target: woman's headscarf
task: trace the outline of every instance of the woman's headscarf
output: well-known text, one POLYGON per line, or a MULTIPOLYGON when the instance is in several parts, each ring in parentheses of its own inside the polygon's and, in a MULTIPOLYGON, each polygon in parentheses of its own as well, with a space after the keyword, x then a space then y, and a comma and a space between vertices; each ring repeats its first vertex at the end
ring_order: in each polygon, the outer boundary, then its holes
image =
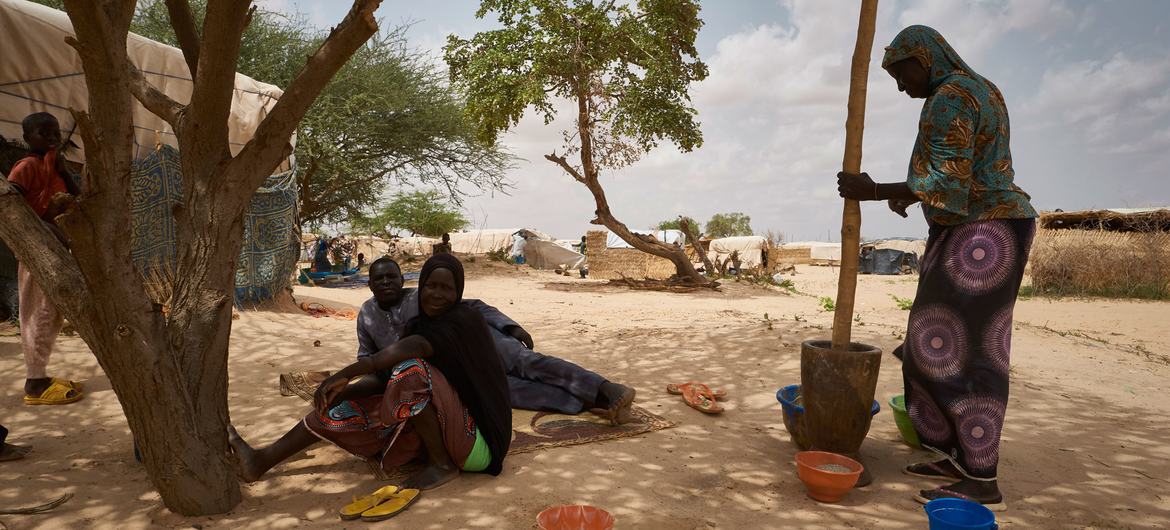
POLYGON ((941 34, 932 28, 921 25, 912 25, 902 30, 885 49, 882 65, 883 69, 887 69, 894 63, 910 58, 916 59, 929 73, 930 88, 932 92, 949 77, 960 72, 976 79, 983 79, 969 67, 946 41, 941 34))
POLYGON ((485 472, 495 475, 499 474, 511 440, 511 408, 507 377, 486 321, 479 311, 461 303, 464 287, 464 270, 458 259, 450 254, 437 254, 428 259, 423 266, 419 282, 419 315, 407 327, 407 335, 419 335, 427 339, 433 349, 433 355, 426 360, 443 374, 459 396, 463 404, 469 411, 490 449, 492 460, 485 472), (424 290, 432 273, 440 268, 449 270, 454 277, 457 297, 455 305, 445 313, 433 317, 426 315, 421 306, 424 290))

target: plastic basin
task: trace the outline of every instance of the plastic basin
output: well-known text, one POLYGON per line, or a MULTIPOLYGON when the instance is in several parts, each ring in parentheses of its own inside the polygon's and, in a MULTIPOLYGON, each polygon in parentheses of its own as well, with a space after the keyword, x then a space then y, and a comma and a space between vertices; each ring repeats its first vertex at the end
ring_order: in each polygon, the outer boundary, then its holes
POLYGON ((831 503, 840 501, 856 484, 864 467, 858 462, 845 456, 832 453, 817 451, 804 451, 796 454, 795 458, 797 465, 798 478, 804 483, 809 497, 821 502, 831 503))
POLYGON ((994 530, 998 528, 993 511, 978 503, 956 498, 943 498, 928 502, 924 507, 928 517, 930 530, 994 530))
POLYGON ((603 509, 588 505, 558 505, 546 509, 537 515, 537 527, 542 530, 609 530, 613 528, 615 521, 615 517, 603 509))
POLYGON ((904 395, 897 395, 892 397, 889 401, 890 408, 892 409, 895 422, 903 440, 908 445, 915 448, 921 448, 920 440, 909 416, 906 408, 904 395))
MULTIPOLYGON (((805 409, 801 403, 800 384, 784 386, 776 392, 776 397, 782 408, 783 414, 783 422, 793 441, 801 450, 810 448, 810 443, 802 427, 802 419, 805 409)), ((876 415, 880 410, 880 406, 877 400, 874 400, 871 410, 871 415, 876 415)))

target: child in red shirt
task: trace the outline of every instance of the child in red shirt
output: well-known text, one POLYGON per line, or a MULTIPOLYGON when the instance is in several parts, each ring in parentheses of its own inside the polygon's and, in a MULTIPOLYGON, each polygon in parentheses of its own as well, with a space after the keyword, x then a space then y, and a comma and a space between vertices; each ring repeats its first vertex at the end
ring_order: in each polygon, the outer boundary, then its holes
MULTIPOLYGON (((63 318, 34 280, 24 264, 18 266, 19 310, 22 349, 25 357, 27 374, 24 402, 28 404, 62 404, 75 402, 83 397, 80 384, 72 381, 47 377, 46 369, 56 338, 63 325, 63 318)), ((30 154, 16 163, 8 177, 9 182, 20 191, 31 208, 56 231, 52 221, 60 212, 53 206, 53 196, 59 193, 78 194, 77 186, 63 166, 63 161, 58 158, 57 151, 61 144, 60 125, 54 116, 43 112, 30 115, 22 121, 24 138, 30 149, 30 154)))

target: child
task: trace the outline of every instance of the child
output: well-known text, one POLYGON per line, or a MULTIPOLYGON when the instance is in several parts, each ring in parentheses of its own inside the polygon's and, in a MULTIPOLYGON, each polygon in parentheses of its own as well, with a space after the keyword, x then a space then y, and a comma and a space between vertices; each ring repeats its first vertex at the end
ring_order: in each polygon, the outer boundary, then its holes
MULTIPOLYGON (((62 317, 37 284, 28 270, 21 263, 18 267, 19 309, 22 348, 25 357, 27 373, 24 400, 26 404, 63 404, 75 402, 83 398, 80 383, 48 377, 46 369, 55 339, 63 325, 62 317)), ((22 122, 24 137, 31 154, 15 163, 7 179, 23 196, 31 208, 57 233, 53 218, 61 212, 54 204, 53 197, 60 193, 79 195, 78 186, 65 169, 57 151, 61 144, 60 127, 56 117, 44 112, 29 115, 22 122)))

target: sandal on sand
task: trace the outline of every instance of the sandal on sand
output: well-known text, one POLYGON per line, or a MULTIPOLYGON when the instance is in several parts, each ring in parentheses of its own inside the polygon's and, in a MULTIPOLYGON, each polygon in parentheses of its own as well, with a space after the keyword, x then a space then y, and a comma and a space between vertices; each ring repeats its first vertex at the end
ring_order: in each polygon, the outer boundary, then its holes
POLYGON ((22 459, 31 451, 30 447, 21 446, 12 444, 4 443, 2 447, 0 447, 0 462, 12 461, 22 459))
POLYGON ((394 485, 389 485, 381 488, 369 495, 354 498, 353 502, 345 506, 339 511, 339 515, 342 520, 354 520, 360 518, 363 512, 371 509, 392 498, 400 489, 394 485))
POLYGON ((32 405, 58 405, 72 403, 82 399, 83 395, 82 392, 68 385, 62 383, 58 380, 54 380, 50 385, 40 396, 36 397, 25 395, 23 399, 25 404, 32 405))
POLYGON ((933 500, 945 498, 955 498, 965 500, 972 502, 979 503, 993 512, 1002 512, 1007 510, 1007 505, 1002 501, 1002 496, 997 500, 989 502, 982 500, 957 492, 951 490, 945 487, 941 487, 931 490, 921 490, 919 495, 915 496, 915 500, 921 504, 925 504, 933 500))
POLYGON ((369 522, 373 522, 385 520, 393 517, 404 511, 414 503, 420 495, 420 490, 416 489, 401 489, 387 501, 361 513, 361 520, 369 522))
MULTIPOLYGON (((666 385, 666 391, 671 394, 676 395, 682 395, 683 393, 682 387, 689 385, 698 385, 702 384, 695 381, 689 381, 688 383, 680 384, 670 384, 666 385)), ((722 389, 711 390, 712 396, 717 400, 721 401, 727 399, 727 392, 722 389)))
MULTIPOLYGON (((680 392, 683 397, 685 403, 689 406, 701 412, 709 414, 718 414, 724 411, 723 407, 716 402, 717 396, 712 392, 708 386, 702 383, 692 381, 681 385, 677 385, 674 389, 680 392)), ((668 386, 668 392, 674 393, 669 384, 668 386)))
POLYGON ((76 390, 80 391, 84 390, 84 386, 81 382, 69 380, 67 379, 53 378, 50 380, 54 383, 60 383, 76 390))
POLYGON ((925 462, 927 463, 912 464, 903 468, 903 473, 909 476, 939 480, 944 480, 952 482, 956 480, 960 480, 964 477, 953 473, 936 462, 925 462))

